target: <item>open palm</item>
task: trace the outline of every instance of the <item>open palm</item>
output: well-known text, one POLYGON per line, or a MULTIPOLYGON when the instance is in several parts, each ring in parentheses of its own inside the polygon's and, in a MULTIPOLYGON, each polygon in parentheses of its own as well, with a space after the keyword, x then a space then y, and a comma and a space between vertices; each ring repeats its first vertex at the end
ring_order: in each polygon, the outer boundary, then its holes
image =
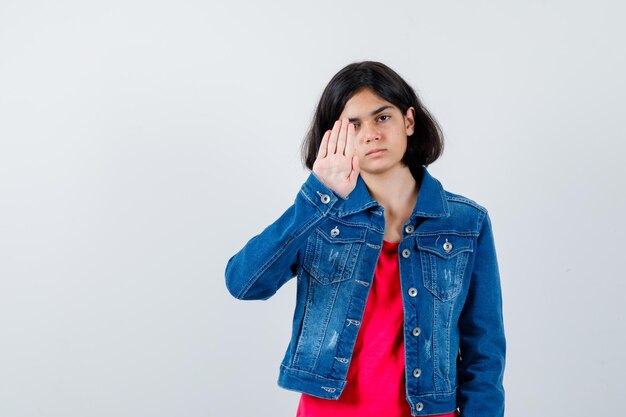
POLYGON ((356 186, 356 182, 360 171, 358 158, 355 154, 355 129, 353 124, 346 118, 335 122, 332 130, 327 130, 322 139, 316 160, 313 165, 313 172, 322 182, 342 198, 346 198, 356 186))

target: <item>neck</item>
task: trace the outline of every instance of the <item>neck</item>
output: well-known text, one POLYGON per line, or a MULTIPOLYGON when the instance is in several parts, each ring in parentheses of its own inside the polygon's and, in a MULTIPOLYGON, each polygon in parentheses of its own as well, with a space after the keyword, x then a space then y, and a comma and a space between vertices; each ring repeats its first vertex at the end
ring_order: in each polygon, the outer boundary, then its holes
POLYGON ((416 204, 418 193, 418 185, 411 173, 408 167, 402 166, 397 169, 379 174, 360 173, 372 197, 380 204, 384 207, 386 213, 389 215, 410 213, 416 204))

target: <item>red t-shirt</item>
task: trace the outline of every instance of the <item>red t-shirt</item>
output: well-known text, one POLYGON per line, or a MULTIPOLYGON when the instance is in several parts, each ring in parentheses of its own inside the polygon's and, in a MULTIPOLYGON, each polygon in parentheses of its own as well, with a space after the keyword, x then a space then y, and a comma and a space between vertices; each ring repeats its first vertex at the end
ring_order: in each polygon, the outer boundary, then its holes
MULTIPOLYGON (((371 287, 347 376, 347 385, 338 400, 329 400, 302 394, 297 412, 297 417, 411 417, 410 405, 406 399, 403 327, 404 317, 401 293, 398 259, 398 242, 383 241, 383 247, 376 267, 374 280, 371 287)), ((454 412, 441 417, 455 417, 454 412)))

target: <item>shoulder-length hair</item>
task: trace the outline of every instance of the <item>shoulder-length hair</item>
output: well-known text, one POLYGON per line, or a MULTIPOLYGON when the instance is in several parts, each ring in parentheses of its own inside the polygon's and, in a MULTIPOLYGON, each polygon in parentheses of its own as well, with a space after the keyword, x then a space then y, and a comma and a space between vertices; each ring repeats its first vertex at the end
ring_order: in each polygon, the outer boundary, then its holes
POLYGON ((346 103, 353 95, 362 90, 369 88, 382 98, 399 108, 404 115, 411 106, 415 109, 415 126, 414 133, 407 138, 407 149, 401 162, 408 166, 416 180, 421 180, 421 166, 427 166, 434 162, 443 153, 443 134, 437 122, 423 105, 412 87, 398 74, 383 63, 372 61, 365 61, 349 64, 334 75, 324 90, 319 101, 309 130, 303 141, 301 150, 303 162, 308 169, 312 170, 323 135, 328 130, 332 129, 334 122, 338 119, 344 108, 346 103))

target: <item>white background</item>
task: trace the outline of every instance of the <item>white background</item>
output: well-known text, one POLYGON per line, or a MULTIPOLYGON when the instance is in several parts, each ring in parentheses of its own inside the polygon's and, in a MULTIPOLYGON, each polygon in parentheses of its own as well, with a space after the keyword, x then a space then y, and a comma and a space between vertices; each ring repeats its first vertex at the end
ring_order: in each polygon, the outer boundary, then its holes
POLYGON ((0 0, 0 417, 169 416, 294 416, 299 394, 277 387, 278 366, 288 343, 296 289, 293 279, 268 301, 242 302, 230 297, 224 285, 226 260, 290 206, 308 173, 300 163, 299 148, 322 90, 333 74, 348 63, 367 59, 383 61, 407 79, 442 125, 446 139, 446 152, 429 170, 447 189, 470 197, 490 209, 503 283, 508 353, 506 374, 507 416, 586 416, 619 413, 624 390, 624 257, 625 223, 624 116, 626 59, 622 1, 471 1, 229 2, 195 1, 18 1, 0 0))

